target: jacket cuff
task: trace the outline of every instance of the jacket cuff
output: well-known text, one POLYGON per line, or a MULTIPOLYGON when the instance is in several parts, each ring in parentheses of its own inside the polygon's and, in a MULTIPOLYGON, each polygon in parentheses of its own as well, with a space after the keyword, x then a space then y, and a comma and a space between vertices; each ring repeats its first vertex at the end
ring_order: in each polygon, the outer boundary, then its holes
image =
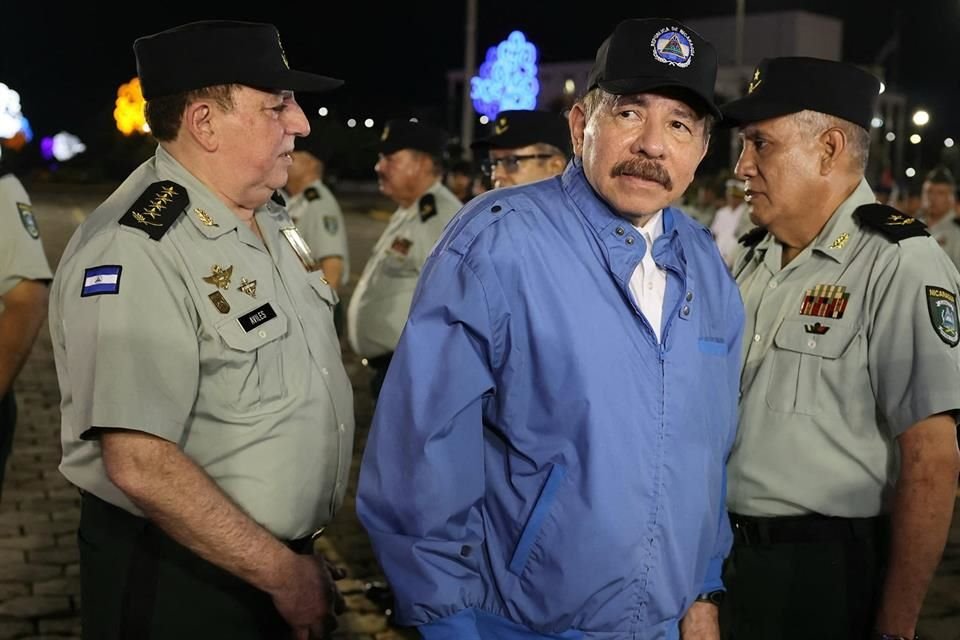
POLYGON ((720 557, 716 557, 711 559, 708 565, 706 575, 699 593, 708 593, 712 591, 721 590, 725 588, 722 579, 722 574, 724 558, 720 557))

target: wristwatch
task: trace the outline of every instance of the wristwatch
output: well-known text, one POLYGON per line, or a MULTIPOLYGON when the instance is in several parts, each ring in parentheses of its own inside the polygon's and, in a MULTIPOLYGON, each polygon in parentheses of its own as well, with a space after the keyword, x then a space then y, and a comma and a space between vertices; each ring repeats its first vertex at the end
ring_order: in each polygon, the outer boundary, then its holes
MULTIPOLYGON (((699 594, 696 598, 696 602, 704 602, 720 606, 725 595, 725 590, 715 590, 699 594)), ((885 637, 881 640, 895 640, 893 637, 887 638, 885 637)))

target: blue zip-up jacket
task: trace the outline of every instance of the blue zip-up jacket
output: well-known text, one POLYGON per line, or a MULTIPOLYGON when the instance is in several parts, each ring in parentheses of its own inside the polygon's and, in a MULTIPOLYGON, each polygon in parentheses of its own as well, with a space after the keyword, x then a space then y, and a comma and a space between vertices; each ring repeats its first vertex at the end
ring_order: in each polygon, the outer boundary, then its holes
POLYGON ((396 617, 401 624, 418 625, 424 638, 449 640, 565 638, 657 640, 678 638, 678 622, 699 593, 721 588, 721 567, 731 541, 724 501, 726 460, 735 433, 743 309, 739 293, 707 230, 675 209, 664 209, 664 232, 652 245, 654 260, 668 273, 660 345, 629 290, 630 278, 647 248, 638 231, 599 199, 575 160, 559 178, 492 192, 472 201, 451 221, 423 270, 409 317, 382 390, 362 463, 356 508, 396 596, 396 617))

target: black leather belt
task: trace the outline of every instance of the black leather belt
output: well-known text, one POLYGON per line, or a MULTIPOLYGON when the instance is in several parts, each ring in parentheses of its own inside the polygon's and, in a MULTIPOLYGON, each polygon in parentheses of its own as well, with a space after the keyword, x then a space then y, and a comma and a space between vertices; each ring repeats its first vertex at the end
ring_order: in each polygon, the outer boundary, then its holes
POLYGON ((391 352, 383 355, 366 359, 367 366, 374 369, 381 370, 387 369, 393 356, 393 352, 391 352))
POLYGON ((311 535, 300 538, 294 540, 284 541, 284 544, 294 552, 301 555, 311 555, 314 551, 314 542, 324 533, 324 528, 322 527, 311 535))
POLYGON ((744 545, 790 544, 844 542, 877 538, 883 535, 888 525, 888 518, 884 516, 865 518, 848 518, 824 516, 816 514, 800 516, 778 517, 753 517, 730 513, 730 517, 735 543, 744 545))

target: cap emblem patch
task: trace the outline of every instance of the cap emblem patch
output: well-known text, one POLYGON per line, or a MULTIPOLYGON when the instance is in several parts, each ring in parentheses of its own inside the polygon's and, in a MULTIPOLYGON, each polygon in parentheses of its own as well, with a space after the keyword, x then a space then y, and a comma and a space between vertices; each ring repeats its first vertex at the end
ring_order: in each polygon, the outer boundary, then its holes
POLYGON ((690 66, 694 53, 694 47, 688 35, 684 30, 670 27, 659 30, 653 37, 651 42, 653 57, 658 61, 673 66, 684 68, 690 66))

